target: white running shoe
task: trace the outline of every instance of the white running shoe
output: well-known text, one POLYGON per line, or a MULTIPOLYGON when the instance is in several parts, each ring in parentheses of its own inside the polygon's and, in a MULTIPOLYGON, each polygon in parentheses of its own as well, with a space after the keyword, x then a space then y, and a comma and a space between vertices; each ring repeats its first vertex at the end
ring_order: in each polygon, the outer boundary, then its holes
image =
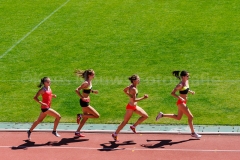
POLYGON ((191 133, 191 136, 196 138, 198 139, 202 138, 200 137, 202 136, 196 133, 191 133))
POLYGON ((60 137, 60 136, 56 131, 52 131, 52 134, 56 136, 56 137, 60 137))
POLYGON ((162 112, 158 112, 160 113, 156 116, 156 121, 161 118, 163 117, 163 113, 162 112))

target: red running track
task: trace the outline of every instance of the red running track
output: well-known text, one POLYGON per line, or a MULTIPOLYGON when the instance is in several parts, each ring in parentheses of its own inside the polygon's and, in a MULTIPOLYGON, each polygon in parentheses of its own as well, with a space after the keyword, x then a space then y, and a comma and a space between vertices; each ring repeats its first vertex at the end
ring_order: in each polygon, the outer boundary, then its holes
POLYGON ((100 159, 107 160, 126 160, 130 159, 145 160, 151 159, 152 160, 176 159, 181 160, 181 159, 188 160, 214 160, 212 159, 221 160, 240 160, 240 137, 237 135, 204 135, 200 140, 192 138, 188 135, 166 134, 118 134, 119 142, 114 142, 110 133, 85 133, 86 137, 80 138, 74 137, 73 133, 65 132, 59 132, 62 136, 59 138, 54 136, 49 132, 33 132, 31 141, 27 141, 27 132, 0 132, 0 159, 7 160, 67 160, 71 159, 90 160, 100 159))

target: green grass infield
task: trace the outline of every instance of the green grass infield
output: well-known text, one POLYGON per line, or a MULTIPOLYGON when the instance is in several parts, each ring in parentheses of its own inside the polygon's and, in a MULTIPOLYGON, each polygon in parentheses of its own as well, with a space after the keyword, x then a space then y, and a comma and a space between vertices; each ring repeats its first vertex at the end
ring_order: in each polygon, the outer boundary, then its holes
MULTIPOLYGON (((43 76, 47 76, 52 79, 51 89, 58 97, 52 101, 52 108, 59 112, 62 117, 61 122, 75 122, 76 114, 81 112, 78 97, 75 93, 75 89, 82 83, 82 79, 77 78, 73 73, 75 69, 86 69, 91 68, 95 70, 96 75, 93 81, 93 89, 98 90, 99 95, 91 95, 91 104, 100 114, 100 119, 89 119, 88 123, 120 123, 123 119, 128 98, 123 92, 124 87, 130 84, 128 77, 136 73, 142 78, 138 88, 140 97, 148 93, 149 98, 138 103, 148 114, 149 118, 143 123, 148 124, 187 124, 186 116, 180 121, 166 118, 156 122, 155 117, 159 111, 166 113, 177 113, 176 99, 169 94, 179 81, 170 74, 174 70, 186 70, 190 72, 190 88, 197 93, 189 96, 188 106, 194 116, 194 124, 225 125, 239 125, 240 77, 239 71, 240 57, 240 1, 234 0, 204 0, 200 1, 182 0, 173 0, 169 1, 157 0, 59 0, 52 1, 36 0, 32 1, 22 0, 0 0, 0 6, 0 81, 1 85, 0 100, 0 122, 32 122, 37 118, 40 112, 40 106, 32 99, 38 90, 37 86, 43 76)), ((133 115, 129 123, 135 122, 139 116, 133 115)), ((53 117, 47 117, 43 122, 53 122, 53 117)))

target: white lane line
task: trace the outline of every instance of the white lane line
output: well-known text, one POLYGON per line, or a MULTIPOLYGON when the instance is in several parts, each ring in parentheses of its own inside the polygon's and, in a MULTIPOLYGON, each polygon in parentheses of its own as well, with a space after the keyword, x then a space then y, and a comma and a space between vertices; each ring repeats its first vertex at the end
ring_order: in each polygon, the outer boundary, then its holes
POLYGON ((43 23, 48 19, 55 13, 68 3, 70 0, 68 0, 59 7, 55 10, 49 15, 45 18, 37 25, 25 35, 20 39, 12 46, 5 52, 0 56, 0 59, 4 57, 6 55, 14 48, 20 43, 34 31, 43 23))
POLYGON ((5 148, 18 149, 22 149, 26 148, 31 149, 73 149, 90 150, 125 150, 130 151, 128 150, 143 151, 172 151, 189 152, 240 152, 240 150, 236 150, 232 149, 228 150, 220 149, 173 149, 155 148, 102 148, 84 147, 72 147, 50 146, 40 146, 42 147, 34 146, 0 146, 0 148, 5 148))

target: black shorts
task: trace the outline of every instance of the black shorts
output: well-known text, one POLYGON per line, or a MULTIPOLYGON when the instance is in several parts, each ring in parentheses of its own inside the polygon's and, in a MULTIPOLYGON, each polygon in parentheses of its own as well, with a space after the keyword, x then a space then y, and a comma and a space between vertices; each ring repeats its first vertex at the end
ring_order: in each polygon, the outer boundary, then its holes
POLYGON ((43 113, 49 110, 49 108, 44 108, 46 109, 41 109, 41 110, 43 113))
POLYGON ((80 99, 79 103, 80 101, 80 106, 83 107, 88 107, 89 106, 89 102, 86 102, 81 99, 80 99))

